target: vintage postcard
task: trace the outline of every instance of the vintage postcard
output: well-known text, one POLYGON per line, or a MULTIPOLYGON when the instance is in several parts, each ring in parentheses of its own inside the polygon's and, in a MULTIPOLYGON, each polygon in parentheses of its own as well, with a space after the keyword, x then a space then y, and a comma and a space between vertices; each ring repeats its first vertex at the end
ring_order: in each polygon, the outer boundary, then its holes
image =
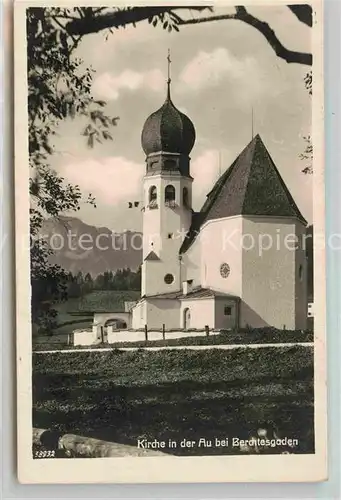
POLYGON ((249 1, 236 7, 232 2, 189 4, 138 3, 134 5, 66 2, 17 2, 15 8, 15 139, 18 419, 18 477, 22 483, 320 481, 327 479, 326 448, 326 381, 323 82, 322 2, 249 1))

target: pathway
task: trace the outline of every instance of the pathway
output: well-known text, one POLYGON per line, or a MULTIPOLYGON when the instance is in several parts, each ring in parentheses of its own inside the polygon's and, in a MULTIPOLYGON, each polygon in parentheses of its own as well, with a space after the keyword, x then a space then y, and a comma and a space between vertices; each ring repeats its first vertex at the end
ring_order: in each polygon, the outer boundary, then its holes
POLYGON ((314 343, 309 342, 301 343, 295 342, 293 343, 281 343, 259 344, 242 344, 220 345, 209 345, 177 346, 144 347, 121 347, 83 348, 58 349, 54 350, 36 351, 32 351, 36 354, 72 353, 77 352, 101 352, 112 351, 116 349, 128 351, 135 351, 141 349, 148 351, 177 350, 202 350, 213 349, 228 350, 244 348, 248 348, 255 349, 273 347, 277 348, 301 346, 308 347, 313 347, 314 343))

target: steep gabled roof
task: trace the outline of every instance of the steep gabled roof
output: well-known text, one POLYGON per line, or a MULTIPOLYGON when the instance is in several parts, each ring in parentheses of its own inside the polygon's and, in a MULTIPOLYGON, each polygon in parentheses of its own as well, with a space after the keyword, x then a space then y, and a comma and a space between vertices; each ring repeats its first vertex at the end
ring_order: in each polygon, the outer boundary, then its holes
POLYGON ((207 198, 201 210, 196 216, 179 252, 185 253, 196 237, 203 223, 207 221, 237 215, 254 216, 254 215, 295 217, 307 224, 299 210, 258 133, 254 138, 218 180, 212 190, 208 193, 207 198))

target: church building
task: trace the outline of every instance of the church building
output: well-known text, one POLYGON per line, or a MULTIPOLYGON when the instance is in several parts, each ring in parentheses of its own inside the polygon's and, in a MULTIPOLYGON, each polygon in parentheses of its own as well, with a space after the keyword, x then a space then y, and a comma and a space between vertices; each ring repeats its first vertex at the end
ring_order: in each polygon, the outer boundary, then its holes
POLYGON ((272 326, 281 329, 305 329, 307 315, 306 260, 303 242, 307 224, 294 201, 260 136, 256 135, 211 188, 200 211, 196 213, 192 208, 192 183, 190 156, 196 137, 194 125, 189 118, 178 110, 172 101, 170 93, 170 79, 168 79, 166 100, 161 107, 147 118, 142 131, 142 147, 146 156, 146 170, 143 182, 143 253, 141 298, 131 309, 131 326, 136 330, 148 325, 148 329, 160 329, 164 324, 166 329, 226 329, 272 326))

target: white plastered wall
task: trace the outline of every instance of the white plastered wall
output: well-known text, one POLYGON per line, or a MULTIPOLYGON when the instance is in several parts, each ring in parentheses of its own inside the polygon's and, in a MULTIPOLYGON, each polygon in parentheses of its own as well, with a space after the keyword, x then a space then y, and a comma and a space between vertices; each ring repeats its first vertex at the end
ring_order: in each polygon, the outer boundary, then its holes
POLYGON ((210 298, 200 299, 181 299, 181 320, 180 327, 183 328, 184 326, 184 315, 185 309, 189 308, 190 312, 190 328, 204 329, 207 324, 210 328, 214 328, 215 322, 215 304, 214 297, 210 298))
POLYGON ((301 224, 297 219, 255 216, 253 217, 243 217, 243 228, 244 244, 242 252, 242 287, 240 311, 240 326, 244 327, 248 325, 255 327, 271 326, 281 329, 299 329, 297 309, 302 307, 306 299, 303 294, 297 295, 298 263, 300 252, 294 248, 297 234, 296 227, 301 224))
POLYGON ((240 249, 239 244, 242 228, 242 220, 240 216, 208 221, 203 227, 200 235, 201 251, 201 286, 228 293, 235 296, 240 296, 241 292, 242 280, 241 274, 242 270, 242 253, 240 249), (222 277, 220 271, 220 265, 226 262, 230 268, 230 275, 226 278, 222 277))
POLYGON ((187 233, 190 226, 192 213, 188 206, 184 206, 183 199, 183 188, 187 187, 189 194, 189 202, 191 199, 192 179, 184 176, 164 174, 144 177, 144 201, 143 224, 143 257, 144 261, 142 267, 142 295, 155 295, 180 290, 182 281, 179 254, 179 250, 183 240, 183 235, 187 233), (175 206, 168 206, 165 202, 165 189, 168 184, 175 187, 175 206), (157 194, 157 208, 149 208, 149 191, 152 186, 156 186, 157 194), (144 260, 152 250, 161 260, 144 260), (172 274, 174 278, 173 283, 167 284, 164 279, 166 274, 172 274))

